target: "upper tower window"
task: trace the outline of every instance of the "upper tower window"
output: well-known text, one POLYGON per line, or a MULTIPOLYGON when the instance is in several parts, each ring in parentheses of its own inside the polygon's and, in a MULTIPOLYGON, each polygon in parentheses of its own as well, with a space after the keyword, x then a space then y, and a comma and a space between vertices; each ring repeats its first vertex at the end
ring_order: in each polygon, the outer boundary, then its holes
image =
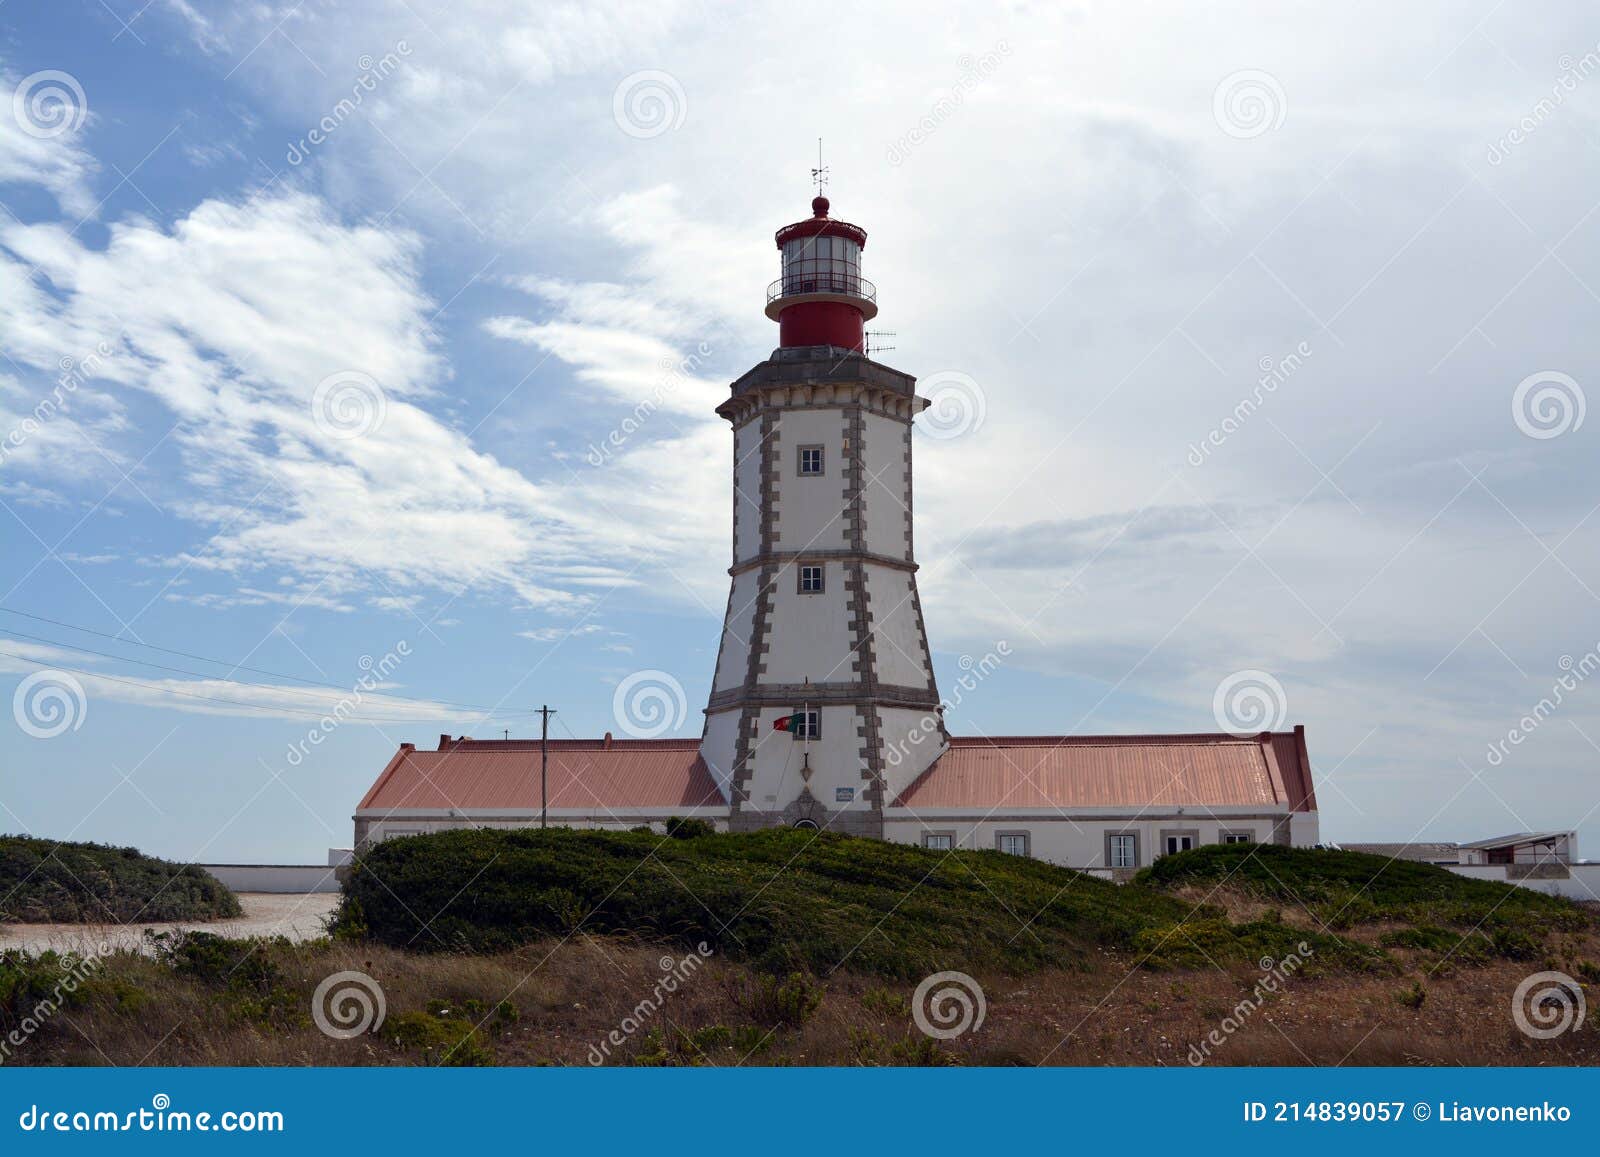
POLYGON ((805 445, 798 448, 799 459, 798 464, 798 473, 802 476, 821 476, 824 472, 824 448, 820 445, 805 445))

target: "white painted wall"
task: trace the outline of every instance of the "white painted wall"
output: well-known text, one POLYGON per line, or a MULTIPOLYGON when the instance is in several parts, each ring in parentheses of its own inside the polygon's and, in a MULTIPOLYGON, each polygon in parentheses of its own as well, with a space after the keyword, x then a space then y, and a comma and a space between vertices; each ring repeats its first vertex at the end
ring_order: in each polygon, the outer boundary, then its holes
POLYGON ((928 665, 919 628, 916 604, 912 598, 914 575, 905 571, 868 563, 865 570, 871 608, 878 679, 885 684, 924 687, 929 680, 928 665))
POLYGON ((776 549, 787 551, 835 550, 847 547, 842 449, 845 436, 845 415, 842 409, 786 410, 779 419, 774 444, 779 466, 776 549), (798 475, 799 446, 822 445, 824 453, 824 473, 818 477, 798 475))
POLYGON ((735 455, 734 462, 734 561, 740 563, 760 552, 760 475, 763 455, 760 451, 761 425, 759 419, 751 419, 734 430, 735 455))
MULTIPOLYGON (((467 828, 486 828, 502 830, 534 828, 540 825, 539 815, 522 812, 511 813, 502 808, 465 811, 460 817, 408 817, 402 813, 395 813, 373 824, 368 837, 372 843, 414 835, 467 828)), ((705 819, 720 831, 726 831, 727 809, 668 809, 614 809, 611 813, 599 814, 570 809, 549 809, 549 826, 601 830, 628 830, 640 826, 649 826, 662 831, 665 819, 675 816, 705 819)))
POLYGON ((882 708, 880 712, 880 737, 883 744, 886 803, 891 802, 940 756, 945 749, 943 737, 938 728, 938 716, 935 712, 895 708, 882 708))
POLYGON ((844 588, 845 572, 842 562, 828 560, 824 565, 824 591, 818 595, 798 593, 799 567, 787 566, 780 571, 773 594, 773 613, 766 639, 770 646, 764 657, 767 669, 762 678, 763 683, 803 683, 808 677, 812 682, 846 681, 854 677, 851 667, 853 635, 849 628, 851 614, 847 609, 847 593, 844 588))
POLYGON ((773 721, 789 712, 787 708, 763 708, 759 718, 759 741, 752 756, 754 772, 750 784, 754 808, 764 811, 780 810, 798 798, 805 781, 801 774, 805 752, 809 749, 812 772, 811 793, 830 809, 845 810, 864 807, 860 752, 859 715, 854 706, 829 706, 820 708, 821 738, 808 743, 772 729, 773 721), (854 788, 854 799, 848 803, 835 802, 835 788, 854 788))
POLYGON ((753 569, 734 576, 731 589, 732 599, 727 611, 728 619, 725 623, 713 689, 722 690, 741 685, 748 670, 749 647, 754 624, 755 608, 759 591, 760 570, 753 569))
POLYGON ((865 434, 863 451, 864 479, 864 507, 867 550, 903 559, 907 552, 906 533, 909 521, 909 503, 905 478, 907 445, 909 427, 903 422, 869 413, 864 418, 865 434))
POLYGON ((1135 821, 1101 817, 1078 811, 1066 817, 1054 810, 1024 809, 993 819, 978 819, 969 812, 955 814, 921 811, 914 818, 904 809, 885 810, 885 837, 902 843, 921 844, 924 832, 954 832, 959 848, 976 850, 995 849, 1000 832, 1027 832, 1030 837, 1030 856, 1076 869, 1106 868, 1105 837, 1108 832, 1133 832, 1139 835, 1139 867, 1148 866, 1163 849, 1162 831, 1197 831, 1197 846, 1220 843, 1223 831, 1252 832, 1259 843, 1270 841, 1274 821, 1255 811, 1230 817, 1226 809, 1216 809, 1217 816, 1182 816, 1148 817, 1135 821))
POLYGON ((737 708, 710 714, 706 718, 706 727, 700 751, 725 802, 731 798, 731 783, 739 720, 741 712, 737 708))

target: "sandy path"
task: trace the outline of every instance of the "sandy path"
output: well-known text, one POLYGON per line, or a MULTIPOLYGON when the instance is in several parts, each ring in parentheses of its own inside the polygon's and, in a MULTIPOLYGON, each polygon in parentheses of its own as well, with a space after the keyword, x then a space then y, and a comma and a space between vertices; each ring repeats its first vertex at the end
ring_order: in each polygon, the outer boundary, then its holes
POLYGON ((283 935, 296 942, 323 935, 325 918, 340 899, 337 893, 282 894, 276 893, 238 893, 244 916, 208 922, 165 922, 122 925, 109 924, 0 924, 0 950, 18 948, 36 952, 46 950, 89 952, 104 944, 116 948, 137 949, 142 945, 144 930, 167 931, 179 928, 190 928, 231 937, 283 935))

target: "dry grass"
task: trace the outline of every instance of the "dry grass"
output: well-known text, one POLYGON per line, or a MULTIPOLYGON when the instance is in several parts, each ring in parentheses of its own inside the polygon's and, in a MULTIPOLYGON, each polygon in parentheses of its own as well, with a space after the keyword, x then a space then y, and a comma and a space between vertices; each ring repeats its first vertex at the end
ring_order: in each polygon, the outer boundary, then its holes
MULTIPOLYGON (((82 1002, 57 1014, 11 1058, 10 1063, 88 1065, 374 1065, 438 1063, 445 1050, 395 1040, 400 1025, 420 1018, 465 1032, 463 1018, 483 1025, 463 1055, 498 1064, 588 1065, 595 1046, 625 1023, 662 975, 660 947, 581 936, 492 955, 458 956, 336 941, 272 948, 283 1003, 267 1016, 239 1003, 225 983, 176 974, 168 964, 130 954, 112 958, 82 1002), (310 993, 323 978, 342 969, 365 972, 382 985, 389 1014, 383 1031, 346 1041, 327 1037, 309 1021, 310 993), (514 1022, 491 1015, 502 999, 516 1006, 514 1022)), ((908 1011, 913 985, 845 972, 827 978, 821 1006, 797 1029, 766 1024, 749 996, 759 980, 742 965, 712 957, 610 1054, 607 1064, 667 1059, 721 1065, 912 1063, 1099 1065, 1186 1065, 1191 1049, 1227 1017, 1260 977, 1254 969, 1149 972, 1136 959, 1105 951, 1092 971, 1046 969, 1024 977, 980 975, 989 1010, 982 1029, 934 1046, 915 1029, 908 1011)), ((1233 1065, 1600 1064, 1600 995, 1593 996, 1590 1025, 1550 1041, 1534 1041, 1519 1033, 1510 1016, 1511 992, 1530 971, 1600 960, 1600 938, 1593 931, 1566 937, 1550 961, 1438 967, 1434 955, 1396 951, 1404 976, 1296 974, 1214 1051, 1208 1063, 1233 1065), (1398 997, 1418 981, 1426 998, 1414 1009, 1398 997)))

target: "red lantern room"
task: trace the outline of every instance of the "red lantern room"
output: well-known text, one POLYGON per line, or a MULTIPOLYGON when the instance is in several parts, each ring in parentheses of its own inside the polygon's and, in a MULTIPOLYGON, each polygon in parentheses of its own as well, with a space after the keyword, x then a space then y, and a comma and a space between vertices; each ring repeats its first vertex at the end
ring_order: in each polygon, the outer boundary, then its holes
POLYGON ((781 278, 769 285, 766 315, 780 323, 780 347, 827 345, 863 352, 866 322, 877 315, 875 286, 860 276, 860 258, 866 243, 865 229, 829 217, 829 199, 819 195, 812 201, 813 217, 781 228, 775 238, 781 257, 781 278))

